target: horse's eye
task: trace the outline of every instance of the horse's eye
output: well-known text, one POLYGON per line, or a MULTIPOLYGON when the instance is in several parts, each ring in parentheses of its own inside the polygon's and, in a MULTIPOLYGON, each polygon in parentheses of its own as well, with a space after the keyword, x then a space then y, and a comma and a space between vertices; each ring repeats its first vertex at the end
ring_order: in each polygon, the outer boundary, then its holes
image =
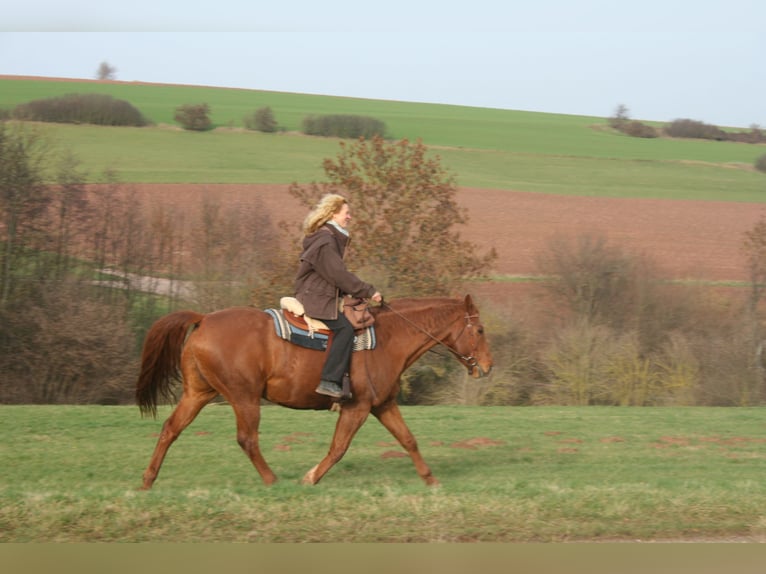
POLYGON ((484 333, 484 328, 482 327, 478 327, 477 331, 479 335, 483 335, 484 333))

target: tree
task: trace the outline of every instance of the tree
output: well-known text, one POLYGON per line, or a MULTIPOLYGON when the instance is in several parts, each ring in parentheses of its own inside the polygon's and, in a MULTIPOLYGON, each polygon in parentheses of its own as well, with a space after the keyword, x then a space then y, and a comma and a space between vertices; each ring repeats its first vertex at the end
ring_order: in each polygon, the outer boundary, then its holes
POLYGON ((12 290, 13 280, 12 273, 25 240, 25 235, 35 230, 50 201, 49 190, 44 184, 42 163, 47 150, 44 140, 35 132, 20 126, 13 128, 4 123, 0 123, 0 217, 4 230, 2 252, 0 252, 0 308, 7 304, 12 290))
POLYGON ((755 314, 766 287, 766 219, 762 216, 756 224, 749 230, 745 232, 742 247, 747 262, 751 288, 749 301, 750 313, 755 314))
POLYGON ((613 116, 609 118, 609 123, 613 128, 618 129, 630 120, 629 111, 627 107, 623 104, 619 104, 615 110, 613 116))
POLYGON ((405 295, 410 296, 448 294, 464 280, 484 275, 498 255, 492 250, 486 254, 478 254, 475 244, 462 240, 456 228, 469 220, 466 211, 458 205, 455 198, 457 188, 454 178, 443 169, 439 157, 427 157, 427 149, 421 142, 411 143, 405 139, 391 144, 378 136, 370 140, 360 139, 352 144, 340 142, 341 150, 336 159, 325 159, 323 166, 329 181, 311 184, 307 189, 293 183, 289 192, 308 208, 326 193, 340 193, 348 198, 353 210, 353 238, 349 250, 349 259, 364 277, 389 296, 405 295))
POLYGON ((763 354, 766 343, 760 321, 759 305, 766 287, 766 219, 762 216, 754 226, 746 232, 742 246, 747 262, 751 286, 748 309, 746 320, 749 324, 750 339, 754 350, 754 358, 753 363, 759 388, 766 378, 766 371, 763 354))
POLYGON ((116 78, 116 74, 117 70, 107 62, 103 61, 99 66, 97 70, 96 77, 99 80, 113 80, 116 78))
POLYGON ((75 237, 80 240, 87 217, 86 213, 88 204, 85 192, 85 175, 79 168, 80 162, 69 149, 63 155, 57 176, 58 180, 58 185, 53 198, 55 213, 51 222, 54 246, 55 259, 55 275, 60 278, 70 271, 69 267, 70 251, 75 237))
POLYGON ((551 238, 549 251, 540 255, 537 263, 541 273, 555 279, 547 284, 549 288, 573 313, 577 318, 591 324, 613 324, 620 321, 629 310, 636 280, 637 262, 620 248, 609 245, 604 236, 582 235, 571 241, 561 236, 551 238))

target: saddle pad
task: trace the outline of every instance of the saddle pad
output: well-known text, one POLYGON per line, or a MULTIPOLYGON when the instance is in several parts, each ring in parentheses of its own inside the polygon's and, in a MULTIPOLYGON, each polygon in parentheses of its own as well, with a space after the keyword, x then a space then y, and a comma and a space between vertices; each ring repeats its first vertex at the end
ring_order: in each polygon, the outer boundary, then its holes
MULTIPOLYGON (((324 350, 327 348, 329 337, 323 333, 313 332, 298 327, 289 322, 285 317, 285 312, 280 309, 266 309, 265 312, 271 316, 274 323, 276 334, 281 338, 292 343, 306 348, 318 350, 324 350)), ((354 338, 353 351, 373 350, 376 346, 375 326, 373 325, 357 333, 354 338)))

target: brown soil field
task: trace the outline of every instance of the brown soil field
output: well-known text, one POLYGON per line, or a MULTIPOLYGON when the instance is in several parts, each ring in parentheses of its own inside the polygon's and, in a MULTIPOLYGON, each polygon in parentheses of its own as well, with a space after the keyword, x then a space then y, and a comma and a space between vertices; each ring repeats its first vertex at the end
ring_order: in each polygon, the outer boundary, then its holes
MULTIPOLYGON (((468 210, 469 224, 459 230, 463 238, 476 244, 482 252, 494 246, 499 256, 493 274, 506 275, 539 275, 536 262, 539 255, 547 250, 551 239, 558 235, 571 239, 587 233, 605 237, 610 245, 620 246, 632 254, 646 256, 656 264, 665 277, 677 279, 701 279, 711 281, 745 281, 747 274, 742 248, 744 235, 766 212, 766 205, 745 203, 697 201, 579 197, 486 189, 460 188, 457 195, 458 202, 468 210)), ((289 193, 287 185, 248 185, 131 184, 140 199, 197 208, 203 195, 217 199, 223 205, 261 205, 274 222, 302 220, 306 212, 289 193)))

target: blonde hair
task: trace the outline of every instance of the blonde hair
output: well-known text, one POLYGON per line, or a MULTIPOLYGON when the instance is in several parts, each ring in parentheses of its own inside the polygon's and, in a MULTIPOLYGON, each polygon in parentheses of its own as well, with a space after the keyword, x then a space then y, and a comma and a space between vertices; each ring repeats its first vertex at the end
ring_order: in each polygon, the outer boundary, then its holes
POLYGON ((303 231, 305 235, 311 235, 331 219, 333 215, 339 212, 343 205, 348 203, 346 198, 337 194, 328 194, 323 196, 319 202, 306 217, 303 223, 303 231))

